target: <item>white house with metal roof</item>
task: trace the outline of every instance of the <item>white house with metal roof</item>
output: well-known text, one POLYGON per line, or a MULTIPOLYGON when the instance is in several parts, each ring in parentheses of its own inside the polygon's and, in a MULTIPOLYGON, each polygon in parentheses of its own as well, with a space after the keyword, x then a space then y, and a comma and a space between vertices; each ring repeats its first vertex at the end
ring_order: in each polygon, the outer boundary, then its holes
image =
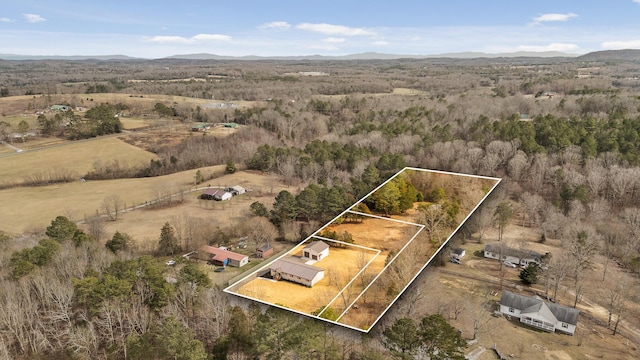
POLYGON ((538 297, 533 298, 517 294, 504 290, 501 299, 499 303, 500 307, 500 312, 508 316, 512 316, 517 318, 523 323, 536 328, 549 332, 560 332, 573 335, 575 331, 579 314, 579 310, 572 308, 545 301, 538 297))
POLYGON ((324 269, 303 263, 293 258, 287 257, 274 261, 270 266, 270 275, 275 280, 286 280, 311 287, 324 278, 324 269))

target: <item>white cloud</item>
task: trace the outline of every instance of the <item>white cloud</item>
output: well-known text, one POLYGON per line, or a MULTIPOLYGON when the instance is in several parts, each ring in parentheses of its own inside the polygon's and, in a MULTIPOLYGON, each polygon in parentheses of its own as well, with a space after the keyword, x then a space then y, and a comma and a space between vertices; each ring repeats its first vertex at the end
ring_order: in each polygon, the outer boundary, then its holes
MULTIPOLYGON (((602 48, 609 50, 622 49, 635 49, 640 48, 640 40, 632 40, 628 41, 611 41, 605 42, 601 44, 602 48)), ((640 2, 640 0, 636 0, 635 2, 640 2)))
POLYGON ((0 17, 0 22, 8 23, 13 22, 15 21, 9 18, 3 17, 1 19, 0 17))
POLYGON ((39 15, 35 14, 30 14, 26 13, 28 14, 22 14, 26 21, 27 21, 30 23, 37 23, 46 21, 46 19, 39 15))
POLYGON ((358 36, 365 35, 375 35, 375 33, 371 31, 361 28, 353 28, 345 26, 322 23, 312 24, 314 23, 302 23, 295 26, 299 29, 309 31, 316 32, 328 35, 358 36))
POLYGON ((555 13, 552 13, 548 14, 544 14, 534 18, 533 20, 535 24, 539 24, 545 22, 560 22, 567 21, 572 18, 577 17, 578 17, 578 15, 573 13, 561 14, 555 13))
POLYGON ((189 38, 180 36, 155 36, 147 39, 148 41, 157 43, 168 44, 192 44, 197 42, 212 41, 231 41, 231 37, 227 35, 215 34, 198 34, 194 36, 189 38))
POLYGON ((330 43, 342 43, 346 41, 346 39, 342 38, 329 37, 329 38, 324 39, 323 42, 330 43))
POLYGON ((261 29, 278 29, 285 30, 290 28, 291 26, 288 22, 284 21, 274 21, 276 22, 271 22, 263 24, 258 27, 261 29))
POLYGON ((194 36, 190 39, 196 40, 211 41, 230 41, 231 37, 227 35, 217 34, 198 34, 194 36))
POLYGON ((638 3, 640 3, 640 0, 633 0, 633 2, 638 3))
POLYGON ((383 46, 389 45, 390 44, 386 41, 374 41, 373 43, 372 41, 372 45, 383 46))
POLYGON ((540 45, 522 45, 517 47, 517 51, 540 52, 546 52, 553 51, 564 52, 568 52, 575 51, 580 49, 578 45, 574 44, 560 43, 551 43, 553 44, 538 46, 540 45))

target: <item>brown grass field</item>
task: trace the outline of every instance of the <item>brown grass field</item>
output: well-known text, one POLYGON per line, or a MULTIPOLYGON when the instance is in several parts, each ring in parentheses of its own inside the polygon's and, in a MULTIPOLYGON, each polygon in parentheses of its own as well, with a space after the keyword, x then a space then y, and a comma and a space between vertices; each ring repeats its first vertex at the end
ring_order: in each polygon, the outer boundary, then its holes
MULTIPOLYGON (((37 187, 18 187, 0 190, 0 196, 3 200, 0 210, 0 230, 13 234, 42 230, 58 215, 63 215, 77 221, 93 215, 98 210, 102 213, 102 204, 105 198, 112 195, 118 195, 126 206, 129 207, 157 199, 159 193, 163 194, 174 193, 192 188, 196 169, 160 177, 79 182, 68 183, 37 187)), ((156 238, 162 225, 174 216, 184 211, 198 213, 200 217, 211 216, 215 209, 221 209, 214 215, 220 219, 227 219, 227 215, 236 204, 243 209, 248 209, 250 202, 237 199, 224 204, 210 201, 209 208, 199 205, 195 198, 199 193, 195 192, 184 196, 186 201, 181 205, 159 210, 138 210, 126 213, 116 222, 106 224, 109 231, 121 230, 135 237, 147 236, 156 238)), ((253 172, 239 171, 234 174, 222 176, 209 181, 204 185, 218 186, 241 185, 255 190, 246 197, 266 195, 274 198, 278 191, 284 188, 275 176, 265 176, 253 172)), ((200 168, 205 176, 223 173, 224 165, 200 168)), ((232 224, 230 216, 224 223, 232 224)), ((270 204, 268 197, 265 204, 270 204)))
MULTIPOLYGON (((331 247, 329 256, 314 265, 326 269, 324 279, 319 282, 311 288, 285 281, 274 281, 262 278, 253 277, 239 283, 240 287, 232 287, 231 290, 243 295, 268 303, 277 304, 304 313, 311 313, 323 306, 330 306, 336 315, 340 315, 373 280, 383 269, 390 250, 399 250, 408 242, 411 237, 419 231, 418 226, 380 218, 368 217, 360 223, 346 223, 328 225, 327 229, 341 233, 347 231, 353 235, 354 244, 375 249, 381 251, 377 256, 373 250, 362 250, 356 247, 348 246, 344 249, 331 247), (360 275, 351 284, 347 285, 370 260, 373 260, 360 275)), ((306 244, 301 244, 289 251, 288 255, 301 257, 301 250, 306 244)), ((412 212, 398 217, 405 221, 410 221, 412 212)), ((305 242, 314 241, 314 236, 305 242)))
MULTIPOLYGON (((288 281, 278 281, 257 277, 253 278, 247 282, 243 281, 241 286, 235 291, 239 294, 257 299, 264 302, 281 305, 290 309, 309 314, 328 304, 333 300, 348 283, 361 269, 366 263, 376 256, 376 252, 351 246, 344 248, 330 247, 329 256, 313 265, 325 269, 325 277, 311 288, 288 281)), ((309 242, 306 242, 295 247, 288 252, 287 256, 301 257, 303 248, 309 242)), ((342 296, 348 296, 344 292, 342 296)), ((308 239, 312 241, 316 239, 308 239)))
POLYGON ((123 166, 136 166, 142 164, 147 164, 150 160, 155 158, 154 154, 128 144, 114 136, 103 137, 71 142, 66 142, 45 147, 35 149, 0 158, 0 183, 20 183, 26 177, 39 172, 55 171, 60 169, 71 171, 77 174, 79 178, 94 168, 94 163, 98 161, 104 164, 116 160, 123 166))

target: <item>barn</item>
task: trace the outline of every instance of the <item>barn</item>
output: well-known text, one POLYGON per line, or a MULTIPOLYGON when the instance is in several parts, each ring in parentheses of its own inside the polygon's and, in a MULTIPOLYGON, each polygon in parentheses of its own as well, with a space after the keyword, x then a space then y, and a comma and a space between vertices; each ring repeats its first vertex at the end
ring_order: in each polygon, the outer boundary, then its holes
POLYGON ((206 189, 201 195, 200 198, 204 200, 211 200, 224 201, 229 200, 233 197, 231 193, 221 189, 209 188, 210 189, 206 189))
POLYGON ((240 254, 223 249, 206 245, 200 248, 199 257, 203 260, 211 261, 215 265, 222 266, 231 265, 229 266, 242 267, 248 263, 248 256, 240 254))
POLYGON ((329 254, 329 245, 321 241, 313 241, 303 248, 303 256, 301 257, 311 260, 315 260, 319 261, 328 256, 329 254))
POLYGON ((270 274, 274 280, 285 280, 311 287, 324 278, 324 269, 302 263, 290 257, 288 258, 282 258, 277 260, 270 265, 270 274))

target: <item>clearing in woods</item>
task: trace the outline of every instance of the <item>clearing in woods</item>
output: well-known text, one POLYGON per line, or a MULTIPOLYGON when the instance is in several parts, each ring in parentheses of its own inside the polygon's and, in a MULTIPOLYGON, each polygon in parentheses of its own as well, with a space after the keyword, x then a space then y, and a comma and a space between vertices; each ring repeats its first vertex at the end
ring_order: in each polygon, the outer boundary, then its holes
POLYGON ((270 262, 225 289, 229 293, 365 332, 370 330, 442 248, 446 245, 450 238, 499 183, 500 179, 411 168, 405 168, 302 242, 293 249, 280 257, 300 258, 301 248, 311 241, 321 240, 327 243, 344 240, 350 243, 344 248, 330 247, 329 255, 313 265, 324 269, 325 277, 313 286, 309 287, 283 280, 277 281, 269 278, 270 262), (396 193, 398 186, 405 189, 412 186, 420 194, 430 194, 435 190, 446 195, 446 200, 423 201, 420 195, 411 200, 412 205, 404 211, 388 215, 384 212, 370 213, 364 205, 377 203, 382 205, 386 198, 383 194, 391 194, 391 201, 400 199, 401 193, 396 193), (447 215, 446 210, 453 203, 459 212, 447 215), (352 249, 356 244, 359 248, 355 260, 352 249), (369 251, 371 256, 364 255, 362 249, 369 251), (403 188, 402 182, 412 185, 403 188), (450 221, 442 221, 446 215, 450 221))

